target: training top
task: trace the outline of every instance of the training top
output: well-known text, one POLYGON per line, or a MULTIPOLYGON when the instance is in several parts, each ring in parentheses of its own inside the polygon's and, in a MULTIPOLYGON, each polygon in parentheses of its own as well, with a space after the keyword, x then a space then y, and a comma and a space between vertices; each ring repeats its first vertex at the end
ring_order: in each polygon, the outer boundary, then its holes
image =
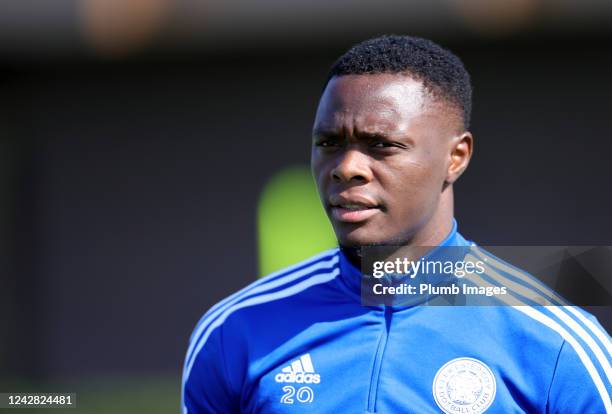
POLYGON ((521 290, 532 290, 557 306, 546 306, 525 299, 523 305, 501 306, 362 306, 360 298, 361 273, 339 249, 333 249, 261 279, 213 306, 196 325, 190 340, 183 370, 181 408, 183 414, 232 413, 300 414, 315 413, 446 413, 450 414, 507 413, 612 413, 611 359, 612 351, 610 337, 593 316, 579 308, 568 305, 551 290, 524 272, 504 262, 462 237, 453 220, 453 230, 439 246, 475 246, 471 253, 487 259, 488 265, 482 279, 487 283, 508 286, 509 293, 521 301, 521 290))

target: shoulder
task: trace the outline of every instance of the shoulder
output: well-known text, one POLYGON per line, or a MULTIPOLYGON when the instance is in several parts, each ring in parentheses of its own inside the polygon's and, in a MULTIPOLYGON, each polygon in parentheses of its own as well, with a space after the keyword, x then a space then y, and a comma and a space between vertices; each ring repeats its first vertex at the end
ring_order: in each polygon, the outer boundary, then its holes
POLYGON ((339 257, 337 248, 328 250, 261 278, 212 306, 202 317, 196 325, 190 338, 190 343, 201 337, 204 331, 212 329, 221 325, 233 314, 243 309, 250 309, 293 296, 312 286, 331 280, 339 273, 338 267, 339 257))
POLYGON ((590 378, 589 383, 596 388, 604 401, 609 401, 609 393, 612 376, 611 362, 612 354, 612 346, 609 335, 593 315, 582 309, 569 303, 555 291, 527 272, 499 258, 478 246, 472 246, 468 254, 473 256, 467 260, 478 260, 484 263, 484 272, 480 277, 478 283, 490 286, 506 286, 508 294, 506 298, 500 299, 504 315, 514 323, 513 329, 516 334, 524 333, 523 340, 545 342, 559 349, 558 354, 572 355, 558 359, 557 375, 560 373, 569 376, 590 378), (577 362, 566 367, 560 366, 569 360, 577 362))
POLYGON ((470 247, 467 260, 483 262, 484 272, 474 281, 485 286, 499 286, 506 287, 508 294, 498 297, 501 305, 525 315, 530 319, 542 325, 555 332, 569 342, 569 336, 578 337, 587 342, 600 341, 605 349, 610 349, 610 337, 594 316, 580 307, 574 306, 567 301, 556 292, 531 274, 499 258, 482 248, 475 245, 470 247))
MULTIPOLYGON (((257 313, 258 309, 267 305, 276 303, 283 299, 290 298, 313 286, 327 282, 339 274, 338 265, 339 260, 338 249, 330 249, 286 268, 264 277, 254 282, 212 306, 202 317, 196 325, 191 334, 185 360, 184 377, 188 378, 194 364, 201 354, 210 354, 226 352, 229 345, 223 341, 223 331, 228 329, 228 323, 236 320, 236 315, 241 316, 248 325, 249 316, 257 313)), ((232 329, 239 330, 244 327, 244 323, 233 323, 232 329)), ((238 337, 232 336, 232 342, 236 341, 238 337)), ((253 330, 253 325, 248 328, 253 330)))

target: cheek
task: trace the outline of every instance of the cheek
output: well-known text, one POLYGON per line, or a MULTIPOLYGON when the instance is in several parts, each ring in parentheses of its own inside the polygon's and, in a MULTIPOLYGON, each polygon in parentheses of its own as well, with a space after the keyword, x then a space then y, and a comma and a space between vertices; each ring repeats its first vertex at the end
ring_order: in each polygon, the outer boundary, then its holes
POLYGON ((313 155, 311 159, 311 172, 316 184, 320 187, 326 174, 325 174, 324 170, 324 166, 320 159, 317 157, 313 155))
POLYGON ((439 196, 442 188, 442 180, 438 171, 440 166, 436 165, 435 168, 431 163, 427 164, 423 164, 415 162, 405 162, 400 169, 390 170, 385 178, 387 185, 383 184, 390 201, 389 207, 395 209, 397 213, 403 216, 408 215, 413 215, 421 213, 426 213, 439 196))

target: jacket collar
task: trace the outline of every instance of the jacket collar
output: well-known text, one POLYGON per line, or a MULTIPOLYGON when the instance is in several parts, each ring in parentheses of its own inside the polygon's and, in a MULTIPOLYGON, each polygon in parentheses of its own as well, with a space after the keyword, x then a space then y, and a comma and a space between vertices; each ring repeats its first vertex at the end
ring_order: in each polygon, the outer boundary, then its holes
MULTIPOLYGON (((465 249, 444 249, 449 246, 466 247, 471 246, 473 243, 467 240, 457 231, 457 221, 453 218, 453 222, 452 229, 444 240, 437 246, 423 257, 427 260, 455 260, 459 259, 459 255, 465 254, 465 249)), ((361 291, 361 281, 362 273, 360 269, 353 265, 343 251, 339 248, 340 278, 341 282, 353 293, 360 297, 361 291)), ((441 283, 440 277, 434 282, 441 283)))

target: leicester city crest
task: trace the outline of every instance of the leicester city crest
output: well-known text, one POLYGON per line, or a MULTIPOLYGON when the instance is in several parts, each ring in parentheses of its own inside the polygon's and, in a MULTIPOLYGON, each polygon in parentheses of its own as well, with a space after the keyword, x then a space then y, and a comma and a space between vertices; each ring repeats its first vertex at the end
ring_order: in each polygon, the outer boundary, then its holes
POLYGON ((490 368, 482 362, 473 358, 464 357, 451 360, 442 366, 436 374, 433 384, 433 395, 436 403, 443 412, 449 414, 463 413, 472 414, 484 413, 490 406, 495 398, 496 388, 495 378, 490 368))

